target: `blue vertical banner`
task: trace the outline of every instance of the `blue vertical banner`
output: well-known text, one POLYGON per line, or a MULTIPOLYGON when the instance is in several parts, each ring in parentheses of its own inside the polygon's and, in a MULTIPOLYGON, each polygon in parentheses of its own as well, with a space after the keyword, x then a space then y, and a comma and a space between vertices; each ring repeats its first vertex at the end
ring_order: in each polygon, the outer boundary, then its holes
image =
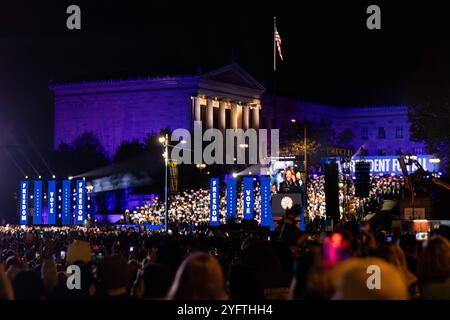
POLYGON ((243 203, 243 219, 244 219, 248 220, 253 219, 253 206, 254 202, 253 189, 253 178, 251 177, 244 177, 243 182, 243 198, 244 196, 243 203))
POLYGON ((232 177, 227 177, 226 183, 227 185, 227 191, 226 195, 227 205, 227 219, 235 218, 236 216, 236 198, 236 178, 232 177))
POLYGON ((304 215, 305 211, 305 206, 303 201, 302 209, 301 209, 299 225, 300 231, 304 232, 305 231, 306 231, 304 215))
POLYGON ((71 224, 70 207, 70 180, 63 180, 62 187, 62 224, 65 225, 69 225, 71 224))
POLYGON ((85 218, 85 192, 86 190, 85 185, 85 181, 83 180, 77 180, 76 195, 76 203, 75 224, 78 225, 83 225, 85 218))
POLYGON ((220 193, 219 182, 219 178, 211 178, 210 181, 210 225, 213 226, 217 226, 220 224, 219 219, 219 207, 220 193))
POLYGON ((269 177, 262 177, 260 181, 260 185, 261 191, 260 189, 261 199, 261 226, 268 227, 270 227, 270 230, 274 231, 274 224, 271 207, 270 201, 271 197, 271 178, 269 177))
POLYGON ((35 180, 34 183, 34 213, 33 224, 38 225, 42 224, 42 181, 40 180, 35 180))
POLYGON ((28 223, 28 181, 21 181, 20 186, 20 224, 23 225, 27 225, 28 223))
POLYGON ((47 198, 48 196, 48 218, 47 223, 50 225, 55 225, 56 223, 56 181, 54 180, 49 180, 48 183, 47 198))

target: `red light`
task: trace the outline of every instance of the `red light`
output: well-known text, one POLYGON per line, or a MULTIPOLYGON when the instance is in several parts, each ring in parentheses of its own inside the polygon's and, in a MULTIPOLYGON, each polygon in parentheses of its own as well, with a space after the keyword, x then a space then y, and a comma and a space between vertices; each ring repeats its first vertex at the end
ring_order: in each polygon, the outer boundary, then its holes
POLYGON ((341 234, 337 233, 334 233, 331 237, 331 242, 332 246, 333 246, 337 247, 341 245, 342 243, 343 238, 341 234))

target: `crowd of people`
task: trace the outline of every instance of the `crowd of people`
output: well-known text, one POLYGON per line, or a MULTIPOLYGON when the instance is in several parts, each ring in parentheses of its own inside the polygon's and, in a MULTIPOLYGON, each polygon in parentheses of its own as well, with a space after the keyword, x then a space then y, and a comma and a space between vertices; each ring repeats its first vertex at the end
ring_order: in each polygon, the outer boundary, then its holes
MULTIPOLYGON (((369 196, 366 198, 355 197, 355 186, 353 182, 354 179, 348 176, 340 175, 339 184, 339 209, 341 214, 341 218, 345 218, 345 215, 353 216, 357 215, 361 216, 370 212, 376 212, 381 208, 384 200, 398 200, 402 198, 407 191, 403 177, 399 175, 384 175, 371 175, 369 183, 369 196)), ((307 215, 311 220, 316 219, 326 219, 325 180, 324 175, 312 175, 309 180, 307 193, 308 203, 307 215)))
MULTIPOLYGON (((339 183, 339 207, 342 219, 356 216, 360 218, 370 212, 375 212, 381 208, 384 200, 398 200, 406 193, 403 177, 396 175, 378 175, 370 177, 369 198, 359 198, 355 196, 355 188, 350 177, 345 177, 341 175, 339 183)), ((170 223, 181 225, 201 226, 209 223, 210 202, 209 195, 209 190, 203 189, 188 190, 169 197, 169 208, 168 213, 170 223)), ((326 220, 325 175, 311 175, 308 180, 306 196, 307 204, 305 215, 309 221, 318 221, 322 222, 326 220)), ((126 210, 122 222, 137 224, 149 223, 155 225, 160 225, 164 224, 165 203, 156 197, 152 202, 143 205, 130 210, 126 210)), ((260 189, 257 181, 254 191, 254 214, 255 220, 260 221, 260 189)), ((226 219, 226 190, 222 187, 219 205, 219 211, 222 224, 226 219)), ((239 188, 237 207, 238 220, 242 219, 242 213, 243 197, 242 188, 239 188)), ((302 192, 303 184, 301 179, 297 177, 295 184, 296 191, 302 192)), ((294 187, 286 187, 284 179, 273 192, 278 192, 282 189, 289 189, 294 187)))
MULTIPOLYGON (((209 190, 202 189, 196 190, 189 190, 173 195, 169 195, 169 204, 168 215, 170 224, 175 224, 179 226, 193 226, 195 227, 209 224, 210 218, 210 195, 209 190)), ((126 210, 124 214, 121 222, 137 224, 149 223, 155 225, 164 225, 165 204, 157 196, 149 203, 137 207, 133 210, 126 210)), ((255 220, 260 221, 260 216, 261 208, 260 203, 261 199, 259 186, 254 187, 254 216, 255 220)), ((222 189, 219 204, 219 214, 221 222, 225 224, 226 216, 226 196, 225 189, 222 189)), ((236 205, 236 209, 238 213, 237 220, 242 220, 242 201, 238 201, 236 205)), ((243 199, 243 192, 241 188, 237 195, 238 199, 243 199)))
MULTIPOLYGON (((199 189, 197 190, 189 190, 169 197, 169 208, 168 213, 171 223, 176 221, 181 224, 188 223, 196 226, 209 223, 209 190, 199 189)), ((134 211, 126 210, 124 217, 125 222, 136 224, 142 224, 146 222, 151 224, 158 225, 164 224, 165 203, 156 197, 152 202, 135 208, 134 211)), ((223 204, 221 200, 220 204, 221 208, 223 204)))
POLYGON ((440 234, 431 235, 428 241, 418 241, 414 235, 396 229, 389 235, 384 231, 371 229, 369 225, 350 223, 340 225, 334 232, 302 233, 294 226, 292 212, 288 212, 282 228, 272 233, 205 229, 181 233, 174 229, 172 233, 126 230, 113 228, 57 227, 32 227, 6 226, 0 227, 0 299, 16 300, 31 299, 110 299, 119 300, 136 299, 205 300, 283 299, 450 299, 450 247, 448 230, 444 227, 439 228, 440 234), (368 287, 368 266, 377 266, 381 277, 370 283, 378 290, 368 287), (79 267, 81 277, 78 286, 71 277, 74 265, 79 267))

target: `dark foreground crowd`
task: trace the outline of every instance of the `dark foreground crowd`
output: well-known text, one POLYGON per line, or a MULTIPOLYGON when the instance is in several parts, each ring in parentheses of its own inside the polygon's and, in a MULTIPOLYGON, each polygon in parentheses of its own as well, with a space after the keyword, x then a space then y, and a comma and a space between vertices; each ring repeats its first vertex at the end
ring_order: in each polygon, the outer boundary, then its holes
POLYGON ((167 234, 110 229, 87 228, 42 228, 0 227, 0 299, 18 300, 31 299, 224 299, 238 300, 253 299, 450 299, 450 245, 446 228, 442 227, 439 235, 433 235, 426 241, 416 241, 414 234, 402 234, 395 232, 391 236, 380 230, 371 230, 369 225, 362 226, 350 223, 332 233, 302 234, 288 220, 281 232, 271 233, 228 232, 208 230, 167 234), (73 287, 76 283, 69 265, 78 265, 81 272, 79 289, 73 287))

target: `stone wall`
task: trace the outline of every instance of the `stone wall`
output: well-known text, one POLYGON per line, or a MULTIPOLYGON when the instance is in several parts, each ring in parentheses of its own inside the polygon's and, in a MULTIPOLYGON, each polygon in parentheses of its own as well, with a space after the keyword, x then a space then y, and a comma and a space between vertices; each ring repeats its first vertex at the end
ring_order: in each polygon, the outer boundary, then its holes
POLYGON ((112 156, 122 141, 131 140, 135 138, 142 140, 149 133, 159 133, 162 128, 168 127, 172 129, 180 128, 190 128, 191 122, 191 95, 196 94, 192 79, 186 81, 173 81, 170 85, 156 83, 152 80, 148 80, 145 86, 139 83, 122 82, 122 86, 118 87, 117 83, 109 86, 107 84, 99 85, 95 91, 95 84, 85 85, 71 85, 55 86, 51 88, 54 92, 55 118, 54 146, 56 149, 61 142, 70 143, 84 132, 92 132, 98 138, 105 148, 109 156, 112 156))
MULTIPOLYGON (((169 77, 134 80, 125 80, 56 85, 50 88, 54 92, 55 120, 54 145, 56 149, 61 142, 70 143, 84 132, 92 132, 97 136, 111 157, 122 142, 136 138, 142 140, 149 133, 159 133, 161 129, 167 127, 171 129, 182 128, 191 129, 193 122, 191 97, 199 94, 200 77, 169 77)), ((409 124, 407 116, 408 108, 404 106, 392 106, 345 108, 305 102, 284 97, 278 97, 276 107, 272 96, 262 95, 261 100, 260 126, 264 128, 285 128, 293 124, 292 119, 301 122, 305 120, 318 121, 322 118, 330 119, 337 135, 349 127, 355 135, 351 145, 355 151, 362 147, 368 150, 368 155, 395 155, 400 149, 403 153, 424 154, 424 144, 409 141, 409 124), (385 138, 379 135, 379 128, 384 128, 385 138)), ((216 96, 215 89, 220 94, 220 84, 216 84, 211 94, 216 96)), ((239 88, 234 86, 230 92, 238 94, 239 88)))
POLYGON ((293 125, 292 119, 302 123, 305 119, 309 121, 318 121, 322 118, 329 119, 332 123, 337 135, 346 129, 351 129, 354 135, 352 146, 355 151, 362 147, 368 150, 368 155, 374 156, 381 155, 394 155, 401 150, 404 154, 408 153, 417 154, 425 154, 424 144, 410 141, 408 114, 408 106, 391 106, 357 107, 342 108, 338 107, 304 102, 298 100, 282 97, 277 98, 275 108, 273 96, 264 95, 261 99, 261 122, 265 128, 282 128, 293 125), (379 128, 384 128, 385 134, 385 138, 379 135, 379 128), (364 132, 364 131, 367 131, 367 139, 364 132))

